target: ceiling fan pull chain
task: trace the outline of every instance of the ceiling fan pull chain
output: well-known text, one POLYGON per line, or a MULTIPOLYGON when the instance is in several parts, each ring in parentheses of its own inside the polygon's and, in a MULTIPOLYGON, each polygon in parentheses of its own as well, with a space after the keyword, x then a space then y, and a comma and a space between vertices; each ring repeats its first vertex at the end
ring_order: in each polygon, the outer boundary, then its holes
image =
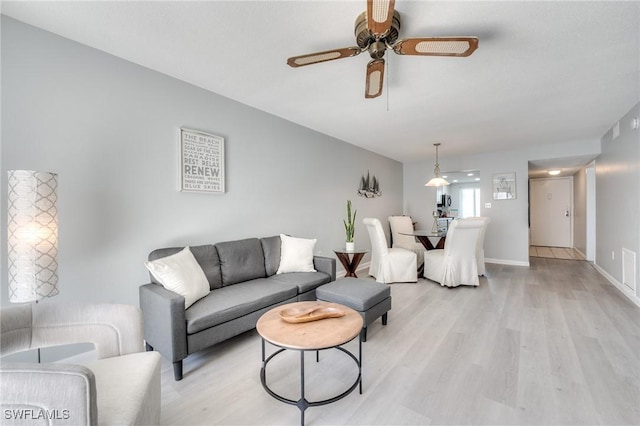
POLYGON ((390 65, 388 64, 392 61, 388 60, 386 62, 386 69, 385 73, 387 76, 386 81, 385 79, 386 87, 386 109, 388 113, 389 111, 389 77, 390 79, 389 69, 390 65))

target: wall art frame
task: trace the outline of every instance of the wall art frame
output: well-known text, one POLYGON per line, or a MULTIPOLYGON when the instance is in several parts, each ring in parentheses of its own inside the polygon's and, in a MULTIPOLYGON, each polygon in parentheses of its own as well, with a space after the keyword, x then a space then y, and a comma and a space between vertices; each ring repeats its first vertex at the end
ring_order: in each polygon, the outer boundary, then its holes
POLYGON ((504 173, 498 173, 493 175, 493 200, 509 200, 516 199, 516 172, 506 172, 504 173))
POLYGON ((225 141, 223 137, 192 129, 180 128, 180 192, 225 193, 225 141))

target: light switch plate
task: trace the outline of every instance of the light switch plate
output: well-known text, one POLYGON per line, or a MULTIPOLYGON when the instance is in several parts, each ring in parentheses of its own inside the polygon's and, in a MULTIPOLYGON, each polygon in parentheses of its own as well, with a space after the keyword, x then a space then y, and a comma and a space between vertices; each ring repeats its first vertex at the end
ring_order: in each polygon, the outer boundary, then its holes
POLYGON ((485 203, 485 207, 486 209, 490 209, 491 207, 491 203, 485 203))

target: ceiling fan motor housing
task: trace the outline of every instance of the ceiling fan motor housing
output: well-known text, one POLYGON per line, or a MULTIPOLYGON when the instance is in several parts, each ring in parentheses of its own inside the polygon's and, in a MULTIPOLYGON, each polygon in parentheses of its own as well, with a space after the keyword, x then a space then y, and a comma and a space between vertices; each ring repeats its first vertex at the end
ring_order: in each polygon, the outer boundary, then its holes
MULTIPOLYGON (((371 50, 370 46, 377 41, 382 42, 382 46, 386 47, 386 45, 391 46, 396 42, 399 36, 400 24, 400 13, 394 10, 392 22, 389 31, 377 40, 374 34, 373 35, 367 26, 367 13, 366 11, 362 13, 356 18, 355 25, 355 31, 356 43, 360 48, 369 50, 372 58, 376 59, 381 58, 384 53, 384 48, 381 56, 375 56, 371 50)), ((373 49, 376 51, 381 50, 377 47, 373 49)))

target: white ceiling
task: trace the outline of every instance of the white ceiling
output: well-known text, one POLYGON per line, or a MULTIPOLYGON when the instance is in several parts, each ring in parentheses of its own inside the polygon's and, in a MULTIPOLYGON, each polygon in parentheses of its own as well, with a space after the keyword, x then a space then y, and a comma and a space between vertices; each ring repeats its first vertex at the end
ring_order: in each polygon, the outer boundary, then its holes
POLYGON ((539 144, 598 139, 640 99, 640 2, 508 1, 396 1, 396 8, 403 18, 399 37, 441 36, 479 36, 479 49, 468 58, 399 56, 387 51, 387 79, 382 97, 370 101, 364 98, 365 68, 369 54, 293 69, 286 65, 287 57, 355 45, 353 26, 356 16, 366 8, 365 0, 350 1, 59 2, 1 2, 3 14, 161 72, 353 144, 404 162, 434 158, 433 142, 442 142, 440 157, 487 152, 539 144))

